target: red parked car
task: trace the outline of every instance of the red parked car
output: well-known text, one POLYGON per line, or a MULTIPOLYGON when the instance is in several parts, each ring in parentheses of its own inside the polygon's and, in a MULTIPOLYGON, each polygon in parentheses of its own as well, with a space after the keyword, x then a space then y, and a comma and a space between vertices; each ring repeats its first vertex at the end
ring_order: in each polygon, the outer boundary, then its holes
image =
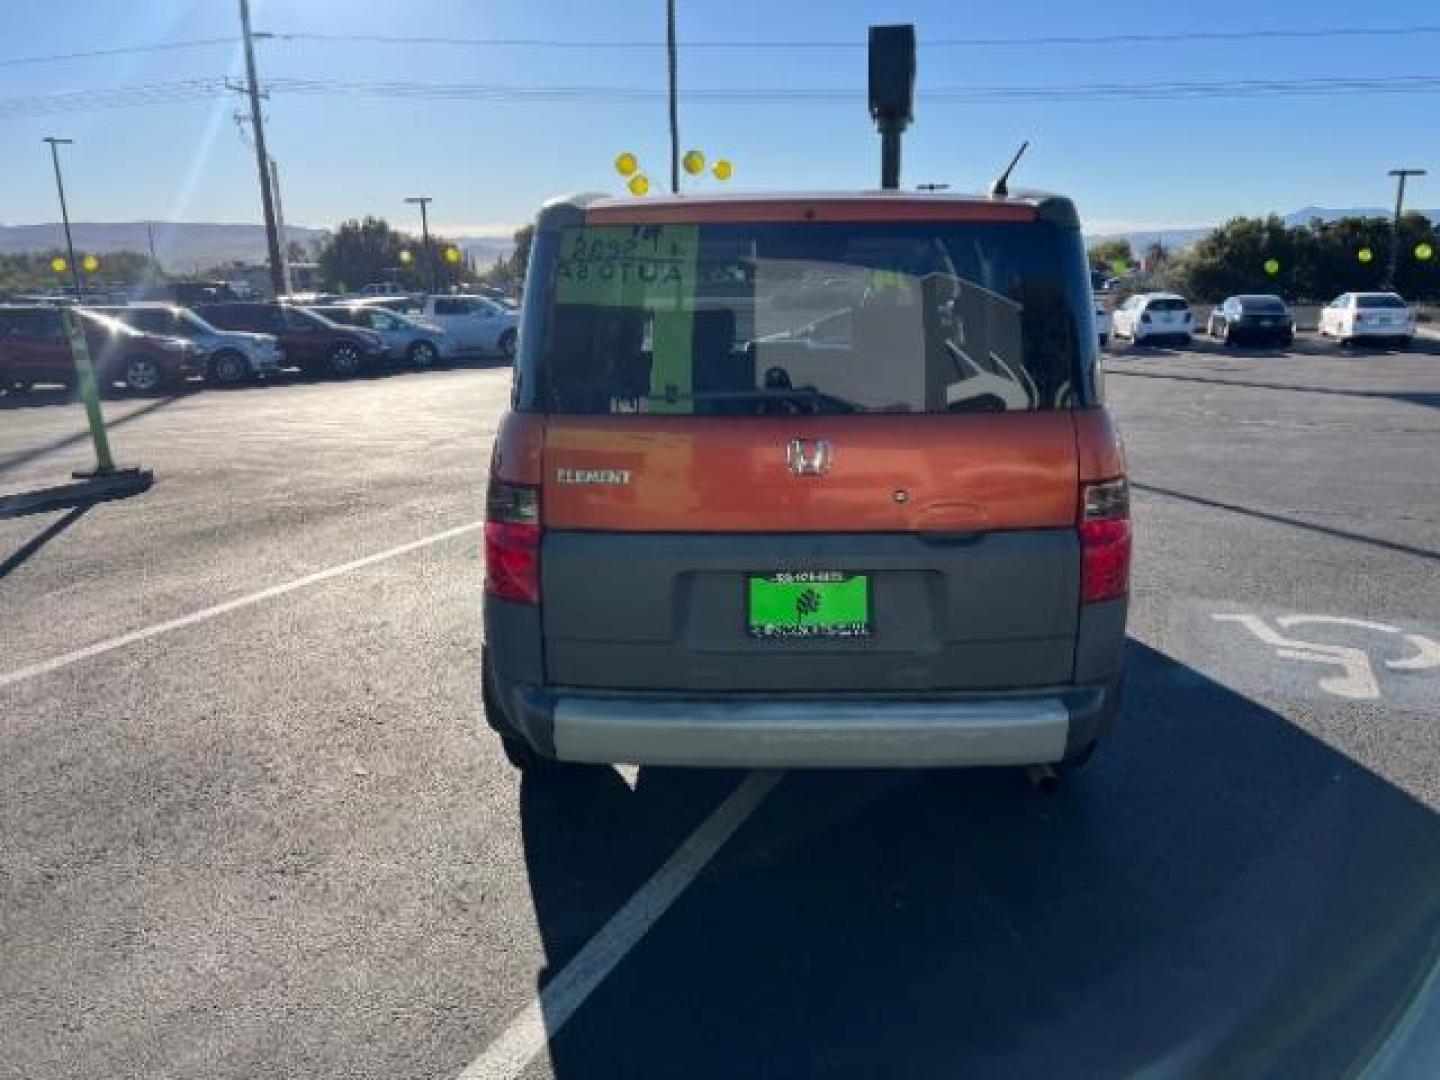
MULTIPOLYGON (((118 383, 138 393, 154 393, 190 375, 203 373, 206 349, 192 342, 138 331, 108 316, 84 309, 75 309, 84 329, 92 364, 102 391, 118 383)), ((0 388, 23 391, 38 383, 56 383, 71 386, 77 379, 60 308, 44 305, 0 306, 0 388)))
POLYGON ((298 367, 308 372, 324 372, 341 377, 356 375, 365 367, 383 362, 387 354, 379 335, 370 330, 340 325, 300 307, 276 302, 233 302, 198 306, 196 310, 206 321, 221 329, 271 334, 279 340, 287 366, 298 367))

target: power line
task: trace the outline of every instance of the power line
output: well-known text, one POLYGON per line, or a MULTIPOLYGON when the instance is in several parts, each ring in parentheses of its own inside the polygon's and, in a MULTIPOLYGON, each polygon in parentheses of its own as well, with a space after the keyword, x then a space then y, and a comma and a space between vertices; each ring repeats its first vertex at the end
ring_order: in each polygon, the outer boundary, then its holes
MULTIPOLYGON (((1262 29, 1215 31, 1187 31, 1150 33, 923 39, 917 43, 920 48, 999 48, 1211 41, 1230 41, 1356 37, 1393 37, 1440 34, 1440 23, 1391 27, 1332 27, 1301 29, 1262 29)), ((496 37, 466 38, 450 36, 410 36, 276 31, 267 35, 274 40, 421 46, 582 49, 664 49, 667 43, 657 40, 586 40, 522 37, 500 38, 496 37)), ((867 48, 864 40, 724 40, 682 42, 685 50, 859 50, 867 48)))
MULTIPOLYGON (((1156 44, 1213 41, 1264 41, 1282 39, 1321 39, 1355 37, 1384 38, 1440 34, 1440 23, 1385 27, 1333 27, 1282 29, 1239 29, 1116 34, 935 38, 918 42, 921 49, 1094 46, 1147 43, 1156 44)), ((585 40, 527 37, 395 36, 391 35, 277 31, 255 37, 286 42, 356 43, 413 46, 638 50, 666 48, 664 40, 585 40)), ((0 68, 223 46, 238 46, 240 38, 231 36, 132 45, 47 55, 0 58, 0 68)), ((723 40, 682 42, 681 47, 687 50, 861 50, 867 46, 863 40, 723 40)))
MULTIPOLYGON (((918 100, 927 105, 984 105, 1040 102, 1069 103, 1126 100, 1136 101, 1235 98, 1327 97, 1345 95, 1440 93, 1440 75, 1398 75, 1345 78, 1140 82, 1026 86, 942 86, 918 90, 918 100)), ((285 95, 358 95, 398 100, 479 101, 501 104, 537 104, 574 101, 609 104, 650 104, 665 100, 665 91, 657 88, 583 85, 523 86, 492 84, 278 78, 267 81, 265 91, 285 95)), ((172 82, 0 99, 0 119, 54 113, 189 102, 234 94, 236 86, 224 79, 198 79, 172 82)), ((863 88, 788 88, 690 89, 683 95, 690 105, 732 104, 851 105, 863 98, 863 88)))
POLYGON ((238 44, 241 39, 234 37, 198 39, 109 48, 69 53, 24 57, 0 58, 0 67, 9 67, 108 57, 180 50, 238 44))

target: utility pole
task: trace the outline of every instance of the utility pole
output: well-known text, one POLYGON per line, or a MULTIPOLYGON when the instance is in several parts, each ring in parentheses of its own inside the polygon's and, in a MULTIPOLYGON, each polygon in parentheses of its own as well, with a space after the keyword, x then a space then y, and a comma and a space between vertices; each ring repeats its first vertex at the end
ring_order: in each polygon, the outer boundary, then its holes
POLYGON ((71 272, 77 303, 83 299, 80 270, 75 257, 72 235, 58 154, 58 145, 69 145, 73 143, 72 139, 46 136, 42 140, 50 146, 61 211, 69 265, 71 272))
POLYGON ((430 242, 428 230, 428 203, 433 201, 432 197, 407 197, 404 201, 408 204, 418 204, 420 208, 422 221, 422 251, 428 267, 432 294, 439 294, 438 268, 430 248, 430 242))
POLYGON ((268 163, 277 228, 277 232, 281 240, 280 251, 282 278, 285 296, 294 292, 288 248, 288 241, 283 210, 283 202, 278 174, 278 165, 272 157, 268 163))
POLYGON ((239 0, 248 88, 265 225, 272 290, 277 297, 285 292, 281 253, 270 181, 269 158, 266 148, 250 21, 249 0, 239 0))
POLYGON ((1386 283, 1388 288, 1393 291, 1396 287, 1397 262, 1400 243, 1400 221, 1402 213, 1406 179, 1410 176, 1426 176, 1426 170, 1415 168, 1390 169, 1388 175, 1397 178, 1397 194, 1392 229, 1392 242, 1389 256, 1386 283))
POLYGON ((669 126, 670 134, 670 184, 672 194, 679 194, 679 142, 677 86, 677 61, 675 0, 666 0, 668 79, 669 126))

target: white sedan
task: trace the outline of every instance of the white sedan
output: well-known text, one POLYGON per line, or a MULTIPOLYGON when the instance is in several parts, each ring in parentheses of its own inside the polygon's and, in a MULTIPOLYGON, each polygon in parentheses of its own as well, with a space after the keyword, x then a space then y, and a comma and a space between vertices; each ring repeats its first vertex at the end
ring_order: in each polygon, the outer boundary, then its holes
POLYGON ((1113 313, 1112 332, 1115 337, 1127 337, 1137 346, 1147 340, 1168 339, 1189 343, 1193 333, 1192 317, 1188 301, 1174 293, 1157 292, 1132 295, 1113 313))
POLYGON ((1320 311, 1319 330, 1321 336, 1335 337, 1342 345, 1361 339, 1385 339, 1398 342, 1402 347, 1409 347, 1416 330, 1416 314, 1398 294, 1383 292, 1355 292, 1342 294, 1320 311))

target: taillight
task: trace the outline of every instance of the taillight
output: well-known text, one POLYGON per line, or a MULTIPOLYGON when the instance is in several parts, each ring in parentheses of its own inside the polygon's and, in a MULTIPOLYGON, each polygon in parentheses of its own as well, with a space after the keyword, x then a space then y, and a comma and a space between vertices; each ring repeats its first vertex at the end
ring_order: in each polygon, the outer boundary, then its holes
POLYGON ((485 591, 494 597, 519 603, 536 604, 540 601, 540 551, 539 490, 535 487, 509 483, 492 479, 488 492, 485 531, 485 591))
POLYGON ((1083 486, 1082 492, 1079 528, 1081 551, 1081 603, 1093 603, 1121 598, 1127 595, 1131 549, 1131 535, 1127 482, 1122 478, 1083 486))

